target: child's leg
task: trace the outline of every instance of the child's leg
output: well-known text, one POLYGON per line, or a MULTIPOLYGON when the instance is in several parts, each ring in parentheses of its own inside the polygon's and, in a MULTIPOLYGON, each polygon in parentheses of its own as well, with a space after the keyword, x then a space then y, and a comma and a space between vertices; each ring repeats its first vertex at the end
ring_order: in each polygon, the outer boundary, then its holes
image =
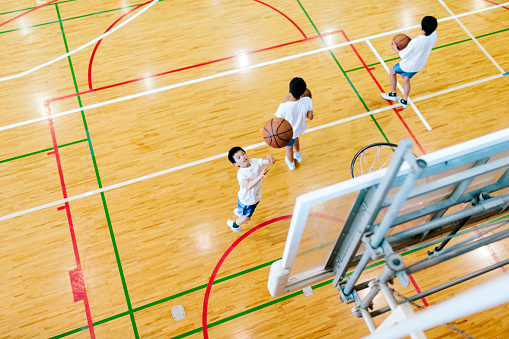
POLYGON ((402 77, 404 84, 404 95, 403 99, 406 101, 408 101, 408 97, 410 92, 410 79, 406 76, 403 75, 402 77))
POLYGON ((396 88, 397 82, 396 73, 392 67, 390 70, 390 80, 391 92, 396 92, 396 88))
POLYGON ((298 136, 295 140, 294 146, 295 148, 295 152, 300 152, 300 145, 299 138, 298 136))
MULTIPOLYGON (((286 156, 290 163, 292 163, 294 162, 293 151, 293 146, 285 147, 285 152, 286 156)), ((295 141, 295 145, 297 143, 298 139, 296 139, 295 141)))
POLYGON ((245 223, 250 220, 250 218, 245 216, 243 216, 239 217, 236 221, 236 224, 240 226, 241 225, 245 223))

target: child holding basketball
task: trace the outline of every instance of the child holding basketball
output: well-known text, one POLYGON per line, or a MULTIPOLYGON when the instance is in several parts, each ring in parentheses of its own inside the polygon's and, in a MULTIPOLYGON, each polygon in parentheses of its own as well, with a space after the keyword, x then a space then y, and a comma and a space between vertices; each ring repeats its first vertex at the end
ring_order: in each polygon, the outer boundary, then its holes
POLYGON ((307 127, 306 118, 313 120, 313 107, 311 97, 311 93, 307 87, 305 81, 301 78, 296 77, 291 80, 289 87, 289 92, 285 97, 283 101, 279 106, 275 115, 276 117, 285 119, 291 124, 293 131, 293 139, 285 148, 285 161, 291 171, 295 171, 295 160, 302 163, 302 157, 300 151, 300 147, 299 136, 304 133, 307 127), (295 154, 293 151, 295 146, 295 154))
POLYGON ((262 194, 261 190, 262 178, 265 177, 269 169, 263 166, 275 163, 275 159, 272 155, 268 155, 265 159, 254 158, 250 159, 241 147, 236 146, 231 149, 228 154, 228 158, 233 165, 239 167, 237 177, 240 187, 238 195, 238 208, 234 209, 234 214, 238 217, 236 221, 232 220, 227 220, 227 225, 235 232, 241 232, 241 225, 247 223, 254 212, 261 198, 262 194))
POLYGON ((438 24, 436 18, 432 16, 425 16, 421 22, 421 34, 410 41, 405 49, 399 51, 394 40, 392 43, 392 49, 400 56, 401 61, 392 68, 390 72, 390 79, 391 93, 381 93, 382 98, 388 100, 400 102, 403 108, 407 108, 407 103, 410 90, 410 79, 418 72, 423 69, 430 53, 437 41, 437 36, 436 29, 438 24), (403 98, 396 96, 396 85, 397 83, 396 74, 401 74, 404 84, 404 94, 403 98))

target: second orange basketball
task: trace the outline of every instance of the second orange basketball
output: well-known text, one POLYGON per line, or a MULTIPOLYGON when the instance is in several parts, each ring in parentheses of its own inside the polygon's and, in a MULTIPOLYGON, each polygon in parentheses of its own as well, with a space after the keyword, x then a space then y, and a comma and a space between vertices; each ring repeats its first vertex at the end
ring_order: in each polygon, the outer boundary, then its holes
POLYGON ((263 137, 266 143, 270 146, 274 148, 280 148, 284 147, 289 144, 293 137, 293 131, 292 127, 288 121, 282 118, 273 118, 264 125, 263 131, 263 137))
POLYGON ((410 37, 404 34, 398 34, 394 36, 393 41, 396 45, 398 49, 400 51, 406 48, 411 39, 410 37))

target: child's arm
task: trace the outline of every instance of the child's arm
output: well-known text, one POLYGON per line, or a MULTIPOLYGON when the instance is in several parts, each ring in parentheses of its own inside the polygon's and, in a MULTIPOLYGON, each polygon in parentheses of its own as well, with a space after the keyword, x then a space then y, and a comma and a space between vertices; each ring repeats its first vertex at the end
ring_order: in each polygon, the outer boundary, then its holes
POLYGON ((392 49, 398 54, 399 57, 399 51, 396 44, 393 40, 391 45, 392 49))
POLYGON ((246 179, 243 180, 242 183, 245 188, 249 190, 253 188, 263 177, 266 177, 266 173, 270 170, 267 168, 263 168, 259 176, 252 180, 246 179))
POLYGON ((271 165, 275 163, 275 159, 272 155, 268 155, 265 160, 264 158, 262 161, 262 165, 271 165))
POLYGON ((313 120, 313 110, 309 111, 308 111, 306 115, 309 120, 313 120))

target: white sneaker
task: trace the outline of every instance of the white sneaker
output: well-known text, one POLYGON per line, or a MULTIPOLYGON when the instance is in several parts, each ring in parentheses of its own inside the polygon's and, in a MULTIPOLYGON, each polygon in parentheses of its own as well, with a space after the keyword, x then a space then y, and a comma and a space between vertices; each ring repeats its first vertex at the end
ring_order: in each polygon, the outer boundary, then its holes
POLYGON ((391 92, 389 93, 381 93, 381 97, 386 100, 397 101, 398 101, 398 97, 397 97, 395 92, 391 92))
POLYGON ((298 162, 300 162, 298 163, 302 162, 302 157, 300 152, 294 152, 294 159, 298 162))
POLYGON ((407 101, 402 98, 398 96, 397 99, 397 101, 401 104, 403 108, 407 108, 407 103, 408 105, 407 101))
POLYGON ((295 161, 291 163, 290 163, 289 159, 285 156, 285 161, 291 171, 294 171, 295 169, 295 161))
POLYGON ((229 220, 228 219, 227 224, 231 229, 234 232, 241 232, 241 228, 240 226, 234 227, 234 222, 233 220, 229 220))

